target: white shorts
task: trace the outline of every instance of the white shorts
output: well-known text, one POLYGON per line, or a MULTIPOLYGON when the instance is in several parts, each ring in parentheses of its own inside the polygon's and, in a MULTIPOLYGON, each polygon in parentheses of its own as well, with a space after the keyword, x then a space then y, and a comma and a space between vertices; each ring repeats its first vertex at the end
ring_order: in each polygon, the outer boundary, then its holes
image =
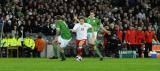
MULTIPOLYGON (((90 39, 92 38, 93 34, 92 32, 88 33, 87 34, 87 38, 90 39)), ((97 32, 94 32, 95 38, 96 40, 97 36, 97 32)))
POLYGON ((63 39, 60 35, 58 38, 58 42, 60 43, 60 47, 63 48, 64 48, 68 45, 71 40, 70 38, 69 40, 63 39))
POLYGON ((91 44, 92 43, 93 44, 94 43, 93 40, 94 42, 97 38, 97 32, 94 32, 95 38, 94 39, 92 38, 93 34, 92 31, 91 33, 87 33, 87 44, 91 44))

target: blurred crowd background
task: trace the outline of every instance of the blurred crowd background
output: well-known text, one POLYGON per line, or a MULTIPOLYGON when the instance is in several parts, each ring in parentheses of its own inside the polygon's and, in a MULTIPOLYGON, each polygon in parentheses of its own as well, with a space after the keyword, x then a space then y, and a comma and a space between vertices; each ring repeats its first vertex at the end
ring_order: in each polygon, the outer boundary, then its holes
POLYGON ((146 26, 151 25, 153 26, 155 31, 157 32, 160 21, 160 14, 159 9, 160 11, 159 4, 160 0, 1 0, 0 3, 0 23, 4 22, 5 23, 4 28, 4 33, 10 33, 13 31, 11 30, 16 30, 19 35, 22 28, 23 26, 24 32, 35 33, 43 32, 46 35, 53 35, 55 32, 52 30, 55 29, 54 23, 55 21, 56 15, 62 15, 64 16, 64 20, 66 20, 70 28, 74 27, 74 23, 73 16, 76 15, 81 16, 81 15, 85 16, 89 16, 89 14, 90 10, 94 10, 96 12, 96 16, 100 19, 104 25, 117 24, 124 30, 125 29, 130 25, 134 25, 136 27, 135 28, 139 26, 143 28, 145 31, 146 27, 146 26))
MULTIPOLYGON (((5 34, 14 34, 20 37, 25 37, 27 33, 33 34, 37 33, 41 33, 45 36, 53 36, 56 34, 55 29, 55 20, 57 15, 62 15, 64 20, 66 21, 70 29, 73 28, 75 22, 74 17, 75 16, 89 16, 89 12, 94 9, 96 16, 96 17, 100 19, 103 25, 107 29, 114 29, 118 26, 119 30, 121 30, 124 35, 122 35, 122 43, 125 39, 125 36, 126 32, 129 28, 138 29, 138 28, 144 30, 142 31, 146 31, 148 26, 151 26, 152 31, 154 31, 155 35, 156 35, 158 40, 160 41, 160 30, 160 0, 0 0, 0 23, 1 31, 5 34), (4 22, 4 27, 2 31, 2 28, 4 22)), ((105 44, 110 41, 104 41, 105 44)), ((114 32, 114 30, 110 30, 108 31, 114 32)))

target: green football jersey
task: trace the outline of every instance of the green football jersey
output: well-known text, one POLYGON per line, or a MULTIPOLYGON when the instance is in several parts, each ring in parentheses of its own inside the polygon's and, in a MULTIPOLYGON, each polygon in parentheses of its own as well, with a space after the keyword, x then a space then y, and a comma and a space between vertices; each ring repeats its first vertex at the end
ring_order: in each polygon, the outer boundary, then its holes
MULTIPOLYGON (((97 18, 92 19, 88 17, 87 19, 86 17, 86 22, 92 25, 92 26, 94 30, 94 32, 97 32, 98 31, 100 27, 100 23, 101 23, 99 19, 97 18)), ((88 32, 92 32, 91 28, 90 30, 89 28, 88 32)))
POLYGON ((71 39, 72 35, 71 37, 71 33, 68 26, 65 22, 66 21, 61 20, 57 20, 56 23, 56 29, 59 29, 60 31, 60 36, 64 39, 68 39, 66 40, 71 39))

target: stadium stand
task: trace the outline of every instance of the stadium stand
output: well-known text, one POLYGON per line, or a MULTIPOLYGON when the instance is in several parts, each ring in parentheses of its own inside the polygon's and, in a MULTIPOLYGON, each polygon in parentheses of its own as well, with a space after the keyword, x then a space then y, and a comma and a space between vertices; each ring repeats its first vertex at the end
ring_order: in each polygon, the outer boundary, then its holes
MULTIPOLYGON (((56 34, 55 25, 55 20, 57 15, 62 15, 64 20, 66 21, 70 29, 73 28, 75 20, 73 19, 75 15, 80 16, 89 16, 89 14, 90 10, 94 10, 96 13, 96 17, 100 19, 102 23, 105 28, 106 29, 111 32, 111 36, 107 34, 102 31, 100 36, 98 37, 103 37, 103 42, 98 46, 104 46, 104 50, 102 50, 104 56, 114 57, 118 57, 118 51, 121 50, 130 50, 137 51, 139 57, 142 57, 143 51, 145 57, 149 57, 148 56, 149 51, 152 51, 151 47, 147 47, 152 43, 152 39, 155 38, 155 44, 159 43, 160 39, 160 0, 0 0, 0 19, 1 41, 1 55, 2 57, 6 57, 5 53, 6 51, 5 47, 9 47, 11 46, 5 43, 4 43, 8 37, 5 35, 11 34, 9 35, 17 36, 21 38, 22 41, 27 35, 25 34, 32 34, 33 38, 31 39, 35 39, 34 33, 35 34, 39 34, 41 33, 46 40, 47 41, 51 37, 52 37, 56 34), (153 34, 149 35, 151 30, 153 34), (149 38, 149 37, 151 37, 151 43, 149 38), (140 31, 140 33, 136 32, 140 31), (145 44, 146 46, 143 45, 145 44)), ((76 55, 74 49, 68 48, 66 52, 67 52, 68 56, 76 55)), ((86 51, 86 55, 95 54, 91 52, 93 51, 86 51)), ((21 49, 19 55, 23 57, 23 55, 20 55, 24 52, 21 49)), ((72 44, 68 47, 74 46, 72 44)), ((23 47, 24 45, 20 46, 18 47, 23 47)), ((90 49, 85 49, 88 50, 92 50, 90 49)))

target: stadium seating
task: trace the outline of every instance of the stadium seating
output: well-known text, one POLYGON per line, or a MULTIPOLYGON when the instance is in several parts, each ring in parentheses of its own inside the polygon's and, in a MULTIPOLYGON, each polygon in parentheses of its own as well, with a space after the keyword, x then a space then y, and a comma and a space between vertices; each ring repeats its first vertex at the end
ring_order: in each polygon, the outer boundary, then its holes
MULTIPOLYGON (((0 0, 0 30, 4 37, 9 34, 16 35, 19 37, 25 38, 27 33, 32 34, 34 40, 36 35, 40 33, 43 34, 43 36, 46 41, 48 37, 53 37, 56 33, 55 24, 56 16, 61 14, 63 18, 66 22, 69 28, 72 29, 75 23, 74 16, 83 16, 88 17, 91 10, 95 10, 96 17, 100 19, 102 24, 105 28, 107 30, 111 32, 111 36, 102 31, 102 32, 99 33, 102 34, 101 39, 102 37, 101 41, 105 43, 103 44, 104 50, 104 56, 110 56, 114 55, 118 53, 118 51, 122 49, 122 47, 128 47, 127 43, 125 38, 126 32, 130 29, 127 29, 131 26, 136 30, 137 30, 139 26, 143 31, 147 31, 147 26, 152 26, 152 31, 154 32, 157 39, 156 44, 158 40, 159 42, 160 40, 160 9, 159 11, 160 6, 159 5, 160 1, 158 0, 0 0), (119 27, 120 32, 115 31, 117 26, 119 27), (111 39, 113 38, 118 38, 115 40, 111 39), (117 42, 115 44, 115 41, 119 41, 117 42), (117 46, 117 45, 121 45, 122 46, 117 46)), ((153 45, 153 50, 159 50, 160 47, 154 47, 157 45, 153 45)), ((17 50, 17 56, 21 54, 20 52, 18 55, 18 49, 14 48, 17 50)), ((7 50, 11 50, 13 49, 8 48, 7 50)), ((1 51, 1 56, 3 53, 3 51, 1 51)), ((143 44, 145 42, 143 42, 139 44, 143 44)), ((2 37, 1 40, 3 39, 2 37)))

